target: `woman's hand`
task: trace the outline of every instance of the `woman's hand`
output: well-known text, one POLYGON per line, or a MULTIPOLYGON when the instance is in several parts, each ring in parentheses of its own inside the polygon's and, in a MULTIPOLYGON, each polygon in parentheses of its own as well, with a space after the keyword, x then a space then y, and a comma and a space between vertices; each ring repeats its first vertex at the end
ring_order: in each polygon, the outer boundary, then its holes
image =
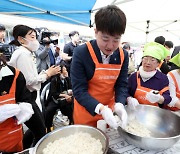
POLYGON ((47 76, 50 77, 59 73, 60 73, 60 66, 54 66, 54 65, 50 67, 49 68, 46 72, 47 76))
POLYGON ((64 100, 65 98, 68 103, 72 102, 72 96, 71 96, 67 94, 62 94, 62 92, 59 96, 64 98, 64 100))

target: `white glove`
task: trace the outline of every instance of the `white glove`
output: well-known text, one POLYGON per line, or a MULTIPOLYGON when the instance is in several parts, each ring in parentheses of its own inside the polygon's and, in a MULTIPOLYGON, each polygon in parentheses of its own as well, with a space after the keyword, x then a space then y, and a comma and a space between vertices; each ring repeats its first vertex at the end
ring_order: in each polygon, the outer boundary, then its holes
POLYGON ((127 105, 129 109, 133 110, 137 109, 136 108, 139 104, 138 100, 137 99, 132 97, 128 97, 127 100, 127 105))
POLYGON ((115 129, 117 129, 118 125, 118 123, 117 123, 115 118, 111 109, 106 106, 104 106, 103 110, 101 112, 103 118, 109 126, 115 129))
POLYGON ((18 104, 4 104, 6 105, 1 105, 0 108, 0 123, 8 119, 9 118, 10 118, 16 115, 20 112, 20 108, 18 104))
POLYGON ((159 94, 154 93, 153 89, 152 91, 151 91, 146 94, 146 98, 149 102, 154 103, 158 103, 161 99, 162 96, 159 94))
POLYGON ((124 128, 126 127, 128 118, 127 113, 125 109, 123 104, 121 103, 115 103, 114 110, 119 117, 121 121, 121 127, 124 128))
POLYGON ((19 114, 16 115, 16 117, 18 121, 18 125, 23 123, 31 118, 32 114, 34 114, 34 112, 32 108, 32 105, 29 103, 21 103, 19 104, 20 110, 19 114))

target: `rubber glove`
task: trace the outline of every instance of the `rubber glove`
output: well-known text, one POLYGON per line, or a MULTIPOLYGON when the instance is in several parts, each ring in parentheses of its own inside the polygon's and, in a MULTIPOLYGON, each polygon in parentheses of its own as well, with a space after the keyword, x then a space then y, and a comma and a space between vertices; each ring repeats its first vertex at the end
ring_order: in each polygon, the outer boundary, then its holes
POLYGON ((128 97, 127 100, 127 104, 129 109, 133 110, 137 109, 136 108, 139 104, 138 100, 137 99, 132 97, 128 97))
POLYGON ((8 119, 9 118, 10 118, 16 115, 20 112, 20 108, 18 104, 4 104, 6 105, 1 105, 0 108, 0 123, 8 119))
POLYGON ((153 90, 151 91, 146 94, 146 98, 149 102, 154 103, 158 103, 161 99, 162 96, 159 94, 155 93, 155 91, 153 90))
POLYGON ((125 109, 123 104, 121 103, 115 103, 114 110, 116 114, 117 114, 121 121, 121 127, 124 128, 126 127, 128 118, 127 113, 125 109))
POLYGON ((19 114, 16 115, 16 117, 18 121, 18 125, 23 123, 31 118, 32 114, 34 114, 34 112, 32 108, 32 105, 29 103, 21 103, 19 104, 20 110, 19 114))
POLYGON ((115 129, 117 129, 118 125, 118 123, 117 123, 115 118, 111 109, 106 106, 105 105, 101 112, 100 114, 101 114, 103 118, 109 126, 115 129))

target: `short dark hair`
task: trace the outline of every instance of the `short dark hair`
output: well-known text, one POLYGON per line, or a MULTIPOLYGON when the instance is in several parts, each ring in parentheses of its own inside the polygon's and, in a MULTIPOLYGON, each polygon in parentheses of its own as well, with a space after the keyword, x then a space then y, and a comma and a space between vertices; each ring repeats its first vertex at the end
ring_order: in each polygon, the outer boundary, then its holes
POLYGON ((123 46, 123 49, 130 49, 130 44, 129 43, 125 43, 123 46))
POLYGON ((165 41, 165 38, 163 36, 160 36, 156 37, 154 41, 160 44, 164 45, 165 41))
POLYGON ((169 48, 173 48, 173 42, 171 41, 165 41, 164 45, 165 45, 169 48))
POLYGON ((126 26, 126 17, 123 11, 116 6, 114 5, 108 5, 108 6, 101 8, 95 15, 95 22, 97 31, 99 31, 104 32, 113 36, 118 34, 119 35, 124 34, 126 26))
POLYGON ((73 31, 69 33, 69 36, 70 38, 76 34, 80 35, 79 34, 79 32, 77 31, 73 31))
POLYGON ((0 24, 0 31, 5 31, 6 29, 4 25, 0 24))

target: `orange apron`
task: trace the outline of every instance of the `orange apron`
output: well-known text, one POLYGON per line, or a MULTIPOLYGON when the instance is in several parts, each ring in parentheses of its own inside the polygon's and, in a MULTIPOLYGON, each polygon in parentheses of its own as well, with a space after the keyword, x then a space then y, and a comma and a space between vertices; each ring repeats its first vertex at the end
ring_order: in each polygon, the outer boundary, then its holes
MULTIPOLYGON (((22 142, 23 136, 22 129, 22 125, 17 125, 17 120, 13 117, 11 118, 10 118, 1 123, 0 124, 0 151, 9 152, 18 152, 23 150, 22 142)), ((15 98, 16 80, 19 74, 19 72, 20 71, 16 70, 14 79, 12 85, 10 89, 9 94, 7 94, 0 96, 0 105, 11 104, 15 104, 16 102, 15 98)))
MULTIPOLYGON (((152 90, 154 89, 147 88, 142 86, 141 85, 139 74, 139 70, 137 73, 137 86, 134 96, 134 98, 136 98, 140 104, 144 104, 149 105, 158 106, 158 103, 153 103, 149 102, 146 98, 146 94, 152 90)), ((162 96, 163 92, 164 92, 168 90, 168 87, 163 88, 160 92, 159 90, 159 94, 161 94, 162 96)))
MULTIPOLYGON (((178 89, 178 84, 176 79, 172 72, 167 73, 171 76, 175 84, 176 90, 176 95, 179 99, 180 97, 180 88, 179 90, 180 86, 178 89)), ((166 106, 163 108, 168 109, 172 111, 176 111, 180 110, 180 109, 179 109, 175 107, 170 107, 166 105, 166 106)))
MULTIPOLYGON (((89 81, 88 82, 88 91, 90 95, 96 99, 96 100, 104 105, 108 105, 111 109, 113 109, 115 101, 114 94, 115 96, 114 86, 118 77, 120 73, 121 68, 124 60, 124 54, 122 49, 120 47, 120 54, 121 64, 105 64, 99 63, 94 51, 90 43, 91 42, 86 42, 87 46, 94 63, 95 63, 95 71, 93 76, 91 80, 89 81)), ((73 116, 75 125, 76 124, 81 124, 88 125, 92 126, 97 127, 97 121, 103 118, 101 117, 103 116, 96 114, 98 115, 93 116, 81 105, 78 103, 76 99, 74 101, 74 111, 73 116)))
POLYGON ((163 62, 162 60, 158 66, 159 70, 160 69, 163 63, 163 62))

